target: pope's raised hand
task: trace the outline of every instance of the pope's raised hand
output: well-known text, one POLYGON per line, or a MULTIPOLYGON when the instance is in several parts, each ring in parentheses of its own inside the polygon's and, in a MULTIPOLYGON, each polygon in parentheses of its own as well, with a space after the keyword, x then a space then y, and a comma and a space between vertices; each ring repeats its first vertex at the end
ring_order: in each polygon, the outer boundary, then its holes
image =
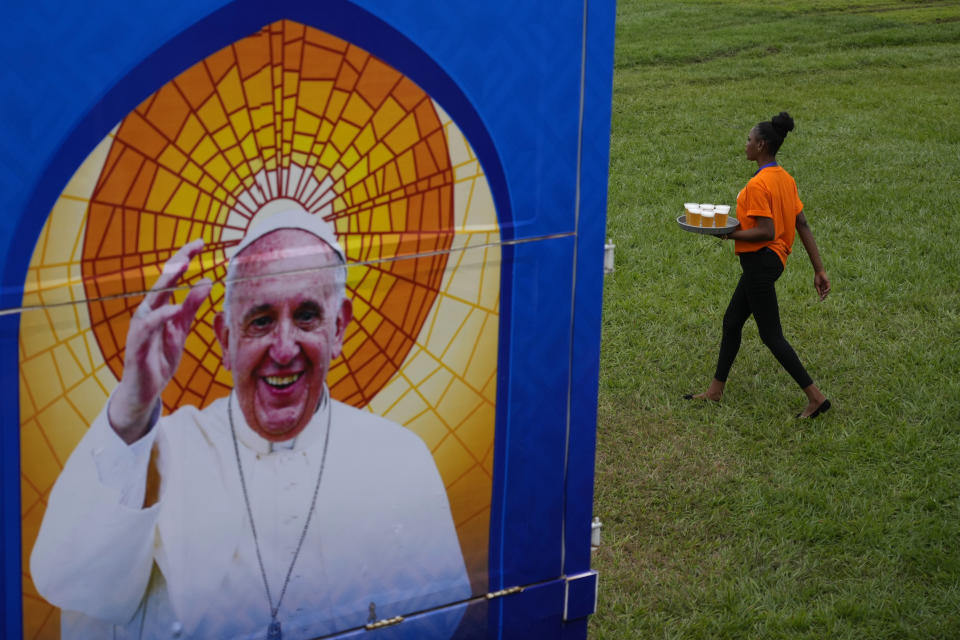
POLYGON ((123 376, 110 401, 108 415, 111 426, 122 439, 129 444, 139 439, 150 429, 153 412, 159 402, 162 393, 179 366, 186 339, 200 305, 210 292, 213 283, 206 278, 193 286, 181 305, 168 304, 172 293, 192 260, 203 248, 203 239, 198 239, 185 245, 166 263, 160 276, 139 306, 131 319, 127 335, 123 376))

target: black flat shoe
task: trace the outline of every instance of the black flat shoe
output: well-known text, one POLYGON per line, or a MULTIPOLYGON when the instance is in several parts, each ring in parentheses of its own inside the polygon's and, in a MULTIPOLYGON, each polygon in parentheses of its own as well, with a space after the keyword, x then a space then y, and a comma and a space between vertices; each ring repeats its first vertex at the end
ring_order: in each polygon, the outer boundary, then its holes
POLYGON ((804 417, 801 412, 796 415, 796 418, 810 419, 815 418, 828 411, 831 407, 831 403, 829 399, 825 399, 809 416, 804 417))
POLYGON ((683 396, 683 399, 687 400, 691 400, 694 399, 694 394, 692 393, 688 393, 683 396))

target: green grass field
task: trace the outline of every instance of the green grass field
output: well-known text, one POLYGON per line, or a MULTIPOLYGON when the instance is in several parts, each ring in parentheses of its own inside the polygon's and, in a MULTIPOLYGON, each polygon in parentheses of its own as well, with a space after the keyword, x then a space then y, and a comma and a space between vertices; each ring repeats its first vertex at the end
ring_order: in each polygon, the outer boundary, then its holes
POLYGON ((629 638, 960 638, 960 239, 960 37, 960 3, 916 0, 760 0, 683 2, 619 0, 607 235, 616 243, 616 271, 605 279, 595 511, 603 522, 603 542, 593 561, 601 575, 598 611, 590 622, 593 640, 629 638), (777 158, 795 177, 834 289, 826 302, 817 302, 809 261, 799 240, 777 287, 785 333, 834 407, 824 418, 802 423, 793 418, 806 399, 761 343, 750 320, 721 405, 685 402, 682 394, 705 389, 715 366, 722 315, 740 271, 730 243, 681 231, 675 223, 685 201, 730 203, 757 167, 743 158, 747 130, 785 109, 798 123, 777 158))

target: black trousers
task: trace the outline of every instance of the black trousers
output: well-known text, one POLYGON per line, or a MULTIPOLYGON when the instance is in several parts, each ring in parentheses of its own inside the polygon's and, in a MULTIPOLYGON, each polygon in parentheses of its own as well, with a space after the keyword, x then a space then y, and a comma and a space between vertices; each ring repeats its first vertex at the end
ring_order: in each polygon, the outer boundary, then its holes
POLYGON ((725 382, 740 347, 743 327, 750 315, 754 316, 760 337, 776 358, 801 388, 805 388, 813 382, 796 353, 783 334, 779 314, 775 283, 783 271, 783 265, 777 254, 768 247, 759 251, 740 254, 742 274, 725 313, 722 326, 722 338, 715 376, 717 380, 725 382))

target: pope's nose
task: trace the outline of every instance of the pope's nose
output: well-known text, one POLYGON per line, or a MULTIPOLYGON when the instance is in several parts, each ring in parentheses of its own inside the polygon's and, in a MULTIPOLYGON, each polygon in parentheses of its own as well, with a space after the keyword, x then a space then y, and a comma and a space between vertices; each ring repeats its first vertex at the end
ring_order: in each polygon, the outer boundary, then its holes
POLYGON ((298 355, 299 351, 299 345, 295 336, 295 329, 290 322, 281 321, 277 325, 272 335, 272 339, 269 352, 270 357, 276 362, 282 364, 288 363, 298 355))

